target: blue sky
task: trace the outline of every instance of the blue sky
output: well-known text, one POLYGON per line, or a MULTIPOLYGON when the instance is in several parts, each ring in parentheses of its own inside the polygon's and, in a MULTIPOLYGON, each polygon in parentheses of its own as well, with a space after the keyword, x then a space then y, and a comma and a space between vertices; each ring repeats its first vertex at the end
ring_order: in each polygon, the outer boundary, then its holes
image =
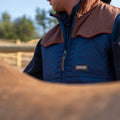
MULTIPOLYGON (((46 1, 48 0, 0 0, 0 14, 6 11, 7 12, 11 15, 12 19, 14 19, 21 16, 25 15, 30 18, 33 19, 34 19, 35 13, 36 8, 38 7, 42 9, 49 10, 51 8, 48 2, 46 1)), ((111 4, 115 6, 120 7, 120 0, 112 0, 112 3, 111 4)))
POLYGON ((48 2, 46 1, 48 0, 0 0, 0 14, 6 11, 7 12, 11 15, 12 19, 16 18, 17 17, 23 16, 24 14, 28 16, 27 17, 34 19, 35 13, 36 8, 39 7, 39 8, 49 10, 51 8, 48 2))

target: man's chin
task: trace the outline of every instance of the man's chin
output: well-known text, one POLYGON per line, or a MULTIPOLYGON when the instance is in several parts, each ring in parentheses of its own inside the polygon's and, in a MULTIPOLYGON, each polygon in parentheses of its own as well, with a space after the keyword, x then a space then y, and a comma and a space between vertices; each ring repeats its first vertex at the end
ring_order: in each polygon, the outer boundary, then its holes
POLYGON ((65 12, 62 10, 54 9, 53 7, 54 11, 59 12, 65 12))

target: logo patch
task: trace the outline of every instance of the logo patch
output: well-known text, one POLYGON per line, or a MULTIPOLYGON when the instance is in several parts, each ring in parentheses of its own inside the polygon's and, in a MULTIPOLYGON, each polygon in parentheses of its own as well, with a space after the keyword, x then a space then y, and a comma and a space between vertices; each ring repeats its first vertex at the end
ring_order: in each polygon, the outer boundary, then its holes
POLYGON ((75 70, 88 70, 88 65, 76 65, 75 68, 75 70))
POLYGON ((119 47, 120 46, 120 42, 118 42, 119 47))

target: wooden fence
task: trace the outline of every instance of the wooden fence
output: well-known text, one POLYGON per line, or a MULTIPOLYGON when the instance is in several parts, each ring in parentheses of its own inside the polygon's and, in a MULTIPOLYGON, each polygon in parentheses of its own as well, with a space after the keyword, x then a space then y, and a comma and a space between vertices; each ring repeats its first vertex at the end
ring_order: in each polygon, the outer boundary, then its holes
POLYGON ((22 61, 26 61, 24 60, 28 57, 29 60, 28 61, 26 64, 30 61, 33 55, 35 48, 36 44, 25 44, 24 42, 24 44, 20 42, 22 41, 18 40, 17 40, 15 45, 15 43, 13 44, 7 44, 9 43, 4 44, 0 44, 0 58, 6 61, 11 64, 13 64, 18 67, 21 68, 22 66, 22 61), (12 63, 10 61, 11 59, 12 63), (16 62, 16 63, 14 62, 15 60, 16 62))

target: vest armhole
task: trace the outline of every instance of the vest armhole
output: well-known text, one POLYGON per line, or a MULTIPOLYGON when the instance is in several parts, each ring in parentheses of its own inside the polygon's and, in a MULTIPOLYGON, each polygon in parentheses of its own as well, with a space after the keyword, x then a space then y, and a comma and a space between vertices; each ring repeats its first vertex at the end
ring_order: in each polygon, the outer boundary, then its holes
POLYGON ((120 17, 120 14, 118 14, 115 21, 112 33, 112 43, 114 40, 114 36, 116 31, 117 23, 120 17))

